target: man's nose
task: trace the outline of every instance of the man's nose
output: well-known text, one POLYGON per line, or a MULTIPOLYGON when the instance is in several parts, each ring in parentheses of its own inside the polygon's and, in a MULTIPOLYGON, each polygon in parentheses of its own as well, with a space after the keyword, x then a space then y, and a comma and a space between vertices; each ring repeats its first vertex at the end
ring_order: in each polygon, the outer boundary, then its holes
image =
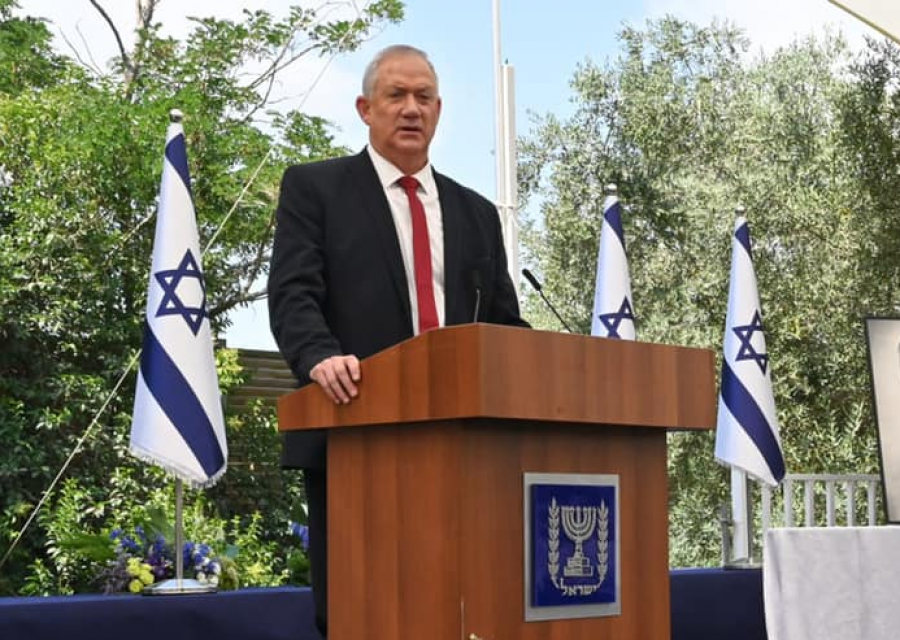
POLYGON ((402 111, 403 115, 416 116, 420 114, 419 104, 414 94, 407 94, 404 98, 402 105, 402 111))

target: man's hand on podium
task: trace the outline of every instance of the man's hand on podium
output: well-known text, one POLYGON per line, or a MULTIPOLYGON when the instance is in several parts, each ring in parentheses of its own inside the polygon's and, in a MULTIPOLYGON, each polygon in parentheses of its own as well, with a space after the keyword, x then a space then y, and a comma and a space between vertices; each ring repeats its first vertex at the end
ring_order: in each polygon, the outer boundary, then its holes
POLYGON ((347 404, 358 395, 358 389, 355 383, 359 382, 361 376, 360 371, 360 364, 358 358, 353 355, 341 355, 329 357, 317 364, 310 372, 310 378, 317 383, 335 404, 347 404))

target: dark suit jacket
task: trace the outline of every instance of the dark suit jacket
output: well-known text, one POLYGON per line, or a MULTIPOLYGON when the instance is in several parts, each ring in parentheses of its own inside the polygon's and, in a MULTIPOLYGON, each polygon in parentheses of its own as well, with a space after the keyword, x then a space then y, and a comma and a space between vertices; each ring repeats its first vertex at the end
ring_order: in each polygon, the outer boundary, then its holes
MULTIPOLYGON (((413 329, 406 275, 389 203, 367 151, 354 156, 289 167, 282 180, 268 289, 270 321, 276 343, 301 385, 309 382, 308 372, 323 359, 337 354, 353 354, 362 359, 413 336, 413 329)), ((478 321, 527 326, 520 316, 516 295, 508 274, 499 218, 493 203, 435 171, 443 221, 445 280, 445 325, 473 322, 476 305, 476 286, 481 292, 478 321)), ((285 441, 284 465, 315 468, 324 464, 324 437, 292 433, 285 441)))

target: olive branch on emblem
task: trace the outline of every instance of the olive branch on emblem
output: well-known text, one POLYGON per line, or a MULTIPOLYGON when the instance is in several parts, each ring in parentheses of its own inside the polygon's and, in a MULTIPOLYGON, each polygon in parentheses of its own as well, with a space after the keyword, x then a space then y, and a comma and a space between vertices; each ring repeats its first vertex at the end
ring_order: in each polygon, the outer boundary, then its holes
POLYGON ((598 577, 597 586, 599 587, 605 579, 608 568, 609 509, 604 500, 598 509, 597 538, 597 558, 598 562, 597 567, 598 577))
POLYGON ((555 584, 559 569, 559 526, 560 522, 559 509, 554 496, 548 508, 548 570, 555 584))

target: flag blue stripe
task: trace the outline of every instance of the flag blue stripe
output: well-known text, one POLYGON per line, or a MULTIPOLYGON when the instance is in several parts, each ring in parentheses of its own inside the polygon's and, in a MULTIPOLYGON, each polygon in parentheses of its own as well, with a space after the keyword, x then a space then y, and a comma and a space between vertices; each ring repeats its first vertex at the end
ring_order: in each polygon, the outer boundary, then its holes
POLYGON ((621 217, 620 204, 616 202, 604 211, 604 218, 616 234, 624 251, 625 249, 625 240, 621 217))
POLYGON ((745 222, 739 226, 735 232, 735 237, 743 247, 752 261, 752 255, 749 223, 745 222))
POLYGON ((167 143, 165 151, 165 158, 175 170, 181 178, 188 192, 192 198, 191 183, 187 160, 185 139, 183 133, 175 136, 167 143))
POLYGON ((779 444, 763 412, 751 394, 731 368, 727 362, 723 361, 721 389, 723 401, 742 428, 758 448, 776 481, 781 481, 785 473, 785 465, 779 444))
POLYGON ((191 388, 189 383, 156 337, 151 327, 145 324, 145 332, 141 365, 141 373, 148 388, 166 415, 190 448, 208 477, 214 476, 224 465, 224 456, 213 427, 201 403, 191 388))

